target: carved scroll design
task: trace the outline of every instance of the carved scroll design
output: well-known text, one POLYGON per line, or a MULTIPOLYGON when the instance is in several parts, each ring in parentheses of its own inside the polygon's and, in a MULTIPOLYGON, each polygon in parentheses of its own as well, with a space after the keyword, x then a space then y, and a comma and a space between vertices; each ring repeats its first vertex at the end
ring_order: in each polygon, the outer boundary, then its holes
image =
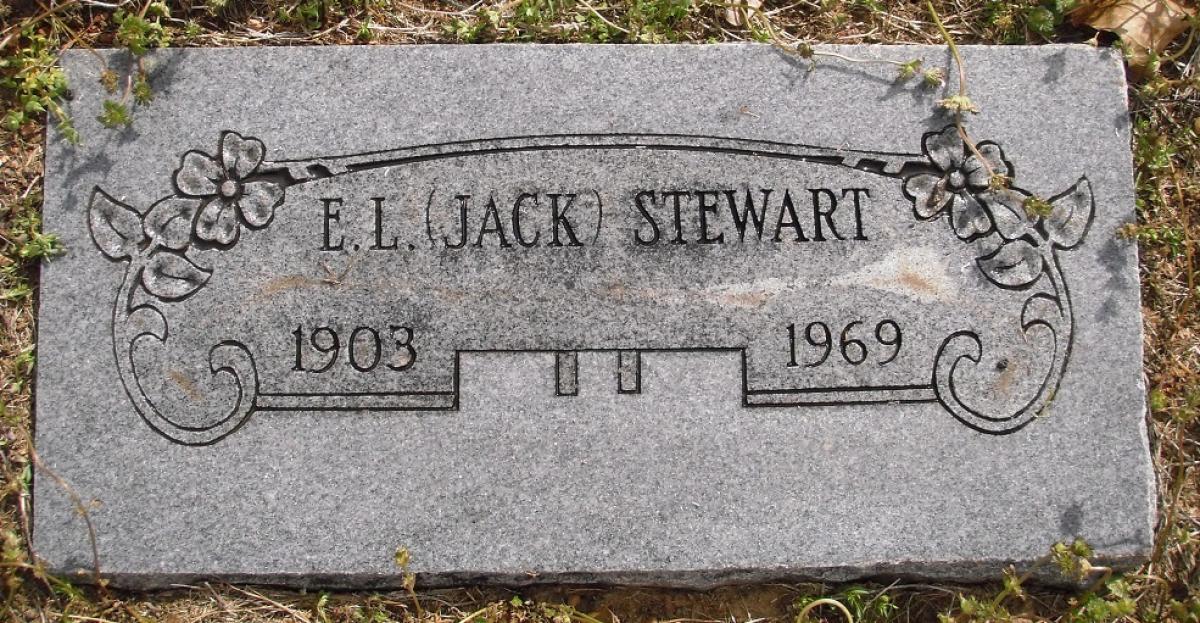
MULTIPOLYGON (((1088 179, 1082 176, 1074 186, 1044 202, 1012 184, 1014 169, 997 143, 983 142, 969 150, 955 125, 923 136, 923 149, 932 169, 904 178, 904 192, 913 202, 915 216, 922 220, 946 219, 958 239, 976 246, 978 270, 994 285, 1009 290, 1030 291, 1041 281, 1049 282, 1049 291, 1037 290, 1025 300, 1019 326, 1027 341, 1045 333, 1052 350, 1049 366, 1037 380, 1034 394, 1014 413, 988 413, 971 405, 961 395, 957 381, 960 366, 981 366, 985 347, 979 335, 970 331, 959 331, 944 339, 935 358, 931 384, 940 403, 957 419, 979 432, 1004 435, 1021 429, 1041 414, 1054 397, 1066 367, 1073 340, 1074 320, 1070 295, 1057 254, 1080 245, 1094 217, 1094 199, 1088 179)), ((1005 371, 1003 360, 988 373, 999 378, 1005 371)))
POLYGON ((112 260, 129 262, 113 311, 113 348, 120 379, 135 409, 151 428, 173 441, 187 445, 207 445, 223 439, 245 423, 253 412, 259 384, 253 357, 244 344, 228 339, 212 346, 206 355, 213 376, 229 375, 238 391, 232 407, 223 416, 201 425, 180 422, 163 413, 146 392, 136 371, 135 350, 144 341, 166 342, 170 335, 167 321, 159 306, 191 297, 204 287, 212 272, 188 257, 195 247, 231 248, 238 241, 242 225, 250 229, 266 228, 284 197, 283 184, 259 174, 265 151, 261 141, 225 131, 215 157, 195 150, 185 153, 173 178, 175 193, 154 203, 144 215, 96 187, 90 199, 88 212, 90 233, 102 253, 112 260))
POLYGON ((794 160, 848 167, 903 180, 903 193, 912 201, 917 219, 931 221, 944 218, 958 237, 978 250, 977 268, 988 281, 1006 290, 1032 291, 1023 308, 1019 328, 1028 341, 1046 333, 1052 353, 1051 362, 1031 398, 1016 413, 987 413, 970 405, 956 381, 962 368, 982 365, 984 345, 979 335, 968 330, 955 333, 944 340, 935 357, 931 387, 940 404, 973 430, 995 435, 1015 432, 1037 417, 1053 398, 1067 363, 1072 342, 1073 320, 1070 295, 1056 254, 1079 246, 1093 218, 1094 202, 1087 177, 1048 201, 1044 215, 1028 216, 1025 205, 1031 194, 1010 184, 1014 170, 997 144, 985 141, 968 150, 954 126, 923 136, 923 154, 901 154, 825 148, 768 141, 667 134, 593 134, 526 136, 417 146, 388 151, 304 160, 266 161, 263 142, 234 132, 222 132, 218 152, 186 151, 173 175, 173 193, 142 211, 123 203, 96 186, 89 201, 88 218, 93 241, 110 261, 129 262, 113 308, 113 349, 121 382, 133 406, 151 428, 174 443, 209 446, 234 432, 253 414, 260 389, 253 354, 239 341, 225 339, 208 348, 207 357, 212 377, 227 377, 237 390, 232 405, 223 414, 202 424, 181 422, 163 413, 148 395, 138 375, 134 353, 143 341, 166 343, 171 334, 161 307, 193 296, 206 285, 213 272, 194 259, 194 249, 230 249, 247 233, 268 227, 289 186, 321 178, 439 158, 524 151, 587 149, 651 149, 710 152, 794 160), (1049 290, 1034 288, 1044 282, 1049 290))

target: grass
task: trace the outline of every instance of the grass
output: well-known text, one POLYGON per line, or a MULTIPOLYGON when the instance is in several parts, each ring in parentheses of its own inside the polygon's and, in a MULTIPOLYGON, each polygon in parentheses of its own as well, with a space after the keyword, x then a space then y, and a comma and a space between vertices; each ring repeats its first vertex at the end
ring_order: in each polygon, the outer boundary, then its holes
MULTIPOLYGON (((120 0, 21 0, 0 5, 0 206, 0 468, 0 618, 15 621, 239 621, 372 622, 395 621, 793 621, 804 613, 808 620, 907 621, 938 620, 1165 621, 1200 622, 1200 382, 1200 291, 1197 286, 1196 241, 1200 234, 1200 59, 1189 35, 1129 88, 1134 119, 1138 222, 1120 233, 1138 240, 1142 262, 1146 357, 1154 459, 1160 485, 1160 520, 1153 557, 1144 567, 1123 577, 1088 567, 1086 544, 1065 544, 1052 554, 1056 564, 1088 575, 1092 588, 1076 595, 1033 589, 1014 576, 989 586, 913 584, 831 586, 772 585, 686 591, 616 588, 543 587, 517 593, 498 589, 380 593, 307 593, 209 584, 150 594, 81 586, 47 576, 29 549, 29 490, 35 457, 31 453, 30 387, 34 365, 33 316, 39 262, 57 252, 57 241, 39 231, 44 124, 53 122, 69 133, 72 125, 56 104, 68 91, 53 57, 62 47, 123 47, 136 54, 160 46, 204 46, 511 41, 566 42, 707 42, 774 39, 800 51, 809 43, 944 43, 923 1, 809 0, 766 3, 758 20, 726 21, 727 4, 710 0, 524 0, 434 3, 427 0, 200 0, 194 4, 120 0)), ((1091 40, 1097 33, 1072 28, 1064 19, 1065 0, 943 0, 932 3, 957 43, 1034 43, 1091 40)), ((105 74, 111 97, 104 110, 112 125, 122 125, 153 97, 136 66, 130 75, 105 74)))

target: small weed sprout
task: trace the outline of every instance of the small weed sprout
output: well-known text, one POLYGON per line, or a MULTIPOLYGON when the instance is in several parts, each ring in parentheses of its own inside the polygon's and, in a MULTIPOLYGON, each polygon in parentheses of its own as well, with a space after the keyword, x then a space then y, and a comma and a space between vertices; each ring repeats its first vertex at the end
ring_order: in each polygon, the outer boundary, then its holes
POLYGON ((1117 229, 1117 236, 1123 239, 1134 241, 1151 248, 1165 249, 1168 258, 1186 257, 1189 240, 1185 230, 1181 227, 1168 225, 1152 226, 1130 223, 1126 223, 1117 229))
POLYGON ((372 23, 370 19, 368 18, 361 23, 357 32, 356 37, 359 40, 365 42, 369 42, 373 40, 374 36, 371 29, 372 23))
POLYGON ((109 94, 116 94, 119 87, 119 75, 113 70, 106 68, 100 73, 99 82, 109 94))
POLYGON ((1137 604, 1132 598, 1128 582, 1120 577, 1115 577, 1111 568, 1092 564, 1089 560, 1095 553, 1085 540, 1078 538, 1070 543, 1056 543, 1050 549, 1049 553, 1022 575, 1010 566, 1004 573, 1000 590, 989 599, 959 593, 957 611, 953 610, 937 615, 941 623, 991 623, 997 621, 1029 620, 1026 616, 1009 610, 1014 599, 1028 606, 1030 601, 1024 586, 1037 570, 1050 562, 1063 576, 1080 583, 1098 575, 1079 596, 1068 599, 1069 612, 1061 620, 1094 623, 1116 621, 1134 614, 1137 610, 1137 604))
POLYGON ((135 59, 134 70, 123 80, 125 87, 121 89, 122 78, 110 68, 105 67, 100 76, 100 82, 110 94, 116 95, 120 89, 120 97, 116 99, 107 99, 102 102, 102 111, 97 120, 104 126, 111 129, 132 126, 133 117, 129 102, 142 106, 148 105, 153 98, 144 57, 151 49, 167 47, 171 40, 171 35, 161 20, 170 19, 170 10, 165 2, 154 0, 143 5, 139 12, 133 12, 118 8, 112 13, 116 24, 116 39, 135 59))
POLYGON ((22 202, 25 212, 19 217, 14 220, 15 231, 7 232, 16 245, 17 255, 20 259, 30 262, 42 260, 49 260, 64 253, 63 245, 55 234, 46 234, 41 231, 41 219, 36 207, 40 200, 40 194, 22 202))
POLYGON ((924 85, 929 88, 937 88, 944 84, 945 80, 945 71, 939 68, 933 68, 925 71, 922 75, 922 80, 924 85))
POLYGON ((170 41, 170 37, 158 18, 163 17, 169 17, 169 11, 165 4, 160 2, 152 2, 145 5, 140 13, 133 13, 118 9, 113 15, 118 25, 116 36, 118 42, 136 57, 143 57, 150 49, 166 47, 170 41))
POLYGON ((394 554, 394 562, 396 566, 403 570, 407 570, 409 564, 411 559, 410 553, 408 549, 404 547, 399 547, 394 554))
POLYGON ((901 81, 906 81, 916 76, 921 73, 922 65, 922 61, 919 59, 914 59, 900 64, 897 73, 897 78, 901 81))
POLYGON ((48 260, 65 253, 65 249, 56 234, 45 234, 38 232, 32 232, 31 238, 23 245, 19 251, 19 255, 24 259, 29 260, 44 259, 48 260))
POLYGON ((1022 206, 1027 216, 1031 221, 1035 217, 1040 217, 1044 218, 1050 216, 1053 209, 1052 203, 1036 195, 1031 195, 1023 201, 1022 206))
POLYGON ((1088 543, 1081 538, 1077 538, 1070 544, 1060 542, 1051 547, 1051 558, 1057 568, 1064 576, 1080 581, 1086 579, 1092 567, 1087 558, 1093 555, 1093 551, 1088 543))
POLYGON ((912 59, 905 61, 855 57, 835 52, 816 49, 811 43, 801 40, 789 42, 776 31, 768 14, 759 7, 743 4, 738 7, 746 11, 747 23, 755 40, 770 43, 781 51, 809 62, 809 71, 815 70, 819 57, 832 58, 855 64, 878 64, 891 65, 897 68, 897 80, 906 81, 919 73, 924 62, 920 59, 912 59))
POLYGON ((132 116, 128 107, 121 103, 110 99, 107 99, 102 102, 102 112, 97 118, 103 126, 110 128, 129 127, 132 123, 132 116))
POLYGON ((67 81, 61 69, 57 64, 57 42, 29 23, 18 31, 8 36, 20 39, 21 45, 14 54, 0 58, 0 90, 13 100, 15 105, 8 109, 0 120, 0 126, 11 132, 15 132, 37 116, 47 112, 56 123, 61 135, 71 143, 78 143, 79 137, 71 119, 59 103, 68 93, 67 81))
POLYGON ((960 94, 951 96, 938 101, 937 105, 953 114, 957 117, 961 117, 965 113, 979 113, 980 111, 977 105, 968 97, 960 94))
POLYGON ((415 591, 416 577, 415 573, 409 571, 409 565, 411 561, 411 556, 409 550, 405 547, 401 546, 394 552, 394 562, 403 574, 402 579, 402 586, 405 591, 409 593, 419 617, 423 617, 424 613, 423 608, 415 591))
POLYGON ((153 95, 145 72, 138 72, 134 80, 132 88, 132 92, 134 100, 138 105, 147 105, 152 101, 153 95))

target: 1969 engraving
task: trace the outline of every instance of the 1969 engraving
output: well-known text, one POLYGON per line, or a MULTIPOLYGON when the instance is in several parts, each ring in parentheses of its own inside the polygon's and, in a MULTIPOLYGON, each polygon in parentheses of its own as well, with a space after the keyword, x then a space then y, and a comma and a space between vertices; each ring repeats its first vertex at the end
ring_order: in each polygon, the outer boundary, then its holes
MULTIPOLYGON (((173 443, 211 445, 237 430, 257 411, 454 411, 458 405, 459 353, 478 351, 543 351, 556 352, 558 395, 574 395, 575 351, 620 351, 619 391, 640 393, 640 353, 659 350, 734 351, 742 354, 742 400, 747 408, 903 403, 934 403, 977 432, 1009 434, 1033 422, 1052 399, 1069 362, 1075 318, 1058 254, 1076 248, 1087 234, 1095 206, 1087 177, 1050 199, 1046 216, 1026 214, 1027 190, 995 181, 1017 179, 999 144, 985 141, 969 148, 952 126, 923 136, 920 153, 894 154, 722 137, 656 134, 574 134, 497 138, 409 147, 382 152, 269 161, 262 141, 230 131, 221 134, 217 152, 187 151, 180 158, 169 194, 148 206, 129 206, 97 186, 87 209, 92 238, 104 257, 126 265, 113 307, 112 336, 117 369, 130 401, 148 425, 173 443), (909 221, 925 236, 944 235, 945 244, 973 258, 973 275, 1014 299, 1009 338, 979 331, 968 318, 946 319, 946 331, 925 336, 905 317, 814 316, 796 308, 772 316, 763 331, 743 320, 718 319, 688 334, 647 341, 635 316, 622 340, 590 344, 586 335, 547 335, 543 344, 522 341, 508 327, 535 319, 538 292, 515 297, 521 318, 438 332, 430 328, 438 309, 400 309, 397 316, 349 318, 297 317, 271 331, 272 337, 212 335, 207 347, 208 372, 235 393, 219 417, 190 417, 156 402, 139 349, 171 339, 172 310, 206 294, 225 270, 250 270, 251 265, 211 261, 267 238, 277 219, 304 219, 306 252, 331 260, 374 254, 396 264, 395 288, 404 288, 404 272, 486 256, 505 266, 539 266, 557 280, 553 295, 583 291, 556 258, 588 263, 595 253, 696 252, 690 261, 723 261, 753 251, 755 263, 819 247, 841 252, 899 234, 876 221, 883 209, 900 201, 910 208, 909 221), (499 162, 515 153, 569 158, 574 153, 623 156, 694 154, 707 158, 754 158, 801 167, 839 168, 850 176, 845 185, 814 185, 794 175, 769 187, 760 181, 699 181, 683 176, 665 186, 632 170, 627 188, 596 188, 566 179, 559 186, 538 188, 428 173, 436 162, 499 162), (404 196, 372 189, 360 197, 336 185, 381 171, 394 172, 404 196), (337 390, 339 374, 389 376, 378 391, 337 390), (1005 343, 1019 341, 1026 371, 1012 380, 1009 354, 988 355, 1005 343), (281 371, 294 383, 318 383, 316 391, 265 385, 281 371), (991 383, 1003 389, 1004 399, 984 399, 981 389, 991 383), (824 379, 854 378, 855 384, 822 383, 824 379)), ((761 309, 755 292, 721 290, 718 284, 686 283, 671 291, 673 309, 761 309)), ((630 266, 629 281, 591 289, 575 310, 602 303, 635 310, 662 300, 664 289, 637 290, 636 275, 653 273, 656 259, 630 266)), ((450 305, 465 295, 449 286, 439 297, 450 305)), ((476 293, 483 306, 490 294, 476 293)))

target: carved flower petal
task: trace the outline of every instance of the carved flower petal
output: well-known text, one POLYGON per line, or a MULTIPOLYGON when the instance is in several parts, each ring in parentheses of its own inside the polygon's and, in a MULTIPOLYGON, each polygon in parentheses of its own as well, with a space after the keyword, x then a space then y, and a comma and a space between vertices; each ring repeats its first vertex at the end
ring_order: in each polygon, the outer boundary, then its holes
POLYGON ((950 171, 960 166, 964 159, 964 144, 956 127, 952 125, 939 132, 926 134, 923 138, 923 147, 933 163, 942 171, 950 171))
POLYGON ((253 228, 261 228, 269 223, 273 215, 274 209, 282 202, 284 195, 282 188, 276 183, 264 181, 257 181, 244 184, 243 193, 238 202, 243 218, 247 225, 253 228))
POLYGON ((223 199, 217 199, 210 202, 204 207, 196 221, 196 233, 199 238, 223 245, 233 244, 238 235, 239 225, 237 217, 237 209, 235 205, 227 202, 223 199))
POLYGON ((1033 229, 1033 224, 1027 216, 1024 207, 1024 196, 1012 189, 1000 189, 981 193, 979 196, 990 213, 998 231, 1005 240, 1014 240, 1020 238, 1033 229))
POLYGON ((991 232, 992 224, 990 216, 980 203, 971 195, 967 193, 955 194, 953 205, 951 209, 951 225, 957 236, 963 240, 970 240, 991 232))
POLYGON ((218 162, 206 154, 196 151, 189 151, 184 155, 180 168, 176 170, 174 177, 176 187, 183 194, 194 196, 206 196, 215 194, 223 176, 223 170, 218 162))
POLYGON ((945 208, 953 194, 946 192, 943 178, 929 173, 915 175, 905 180, 904 185, 904 192, 913 201, 914 211, 919 218, 928 219, 937 215, 945 208))
POLYGON ((1004 159, 1002 150, 998 144, 987 142, 976 145, 978 150, 987 164, 986 168, 977 156, 972 154, 964 161, 963 170, 968 174, 967 183, 976 188, 986 188, 990 185, 989 172, 989 166, 991 174, 1000 174, 1011 179, 1013 171, 1011 167, 1004 159))
POLYGON ((225 132, 221 139, 221 156, 225 169, 235 179, 240 180, 254 171, 262 162, 265 152, 264 144, 256 138, 246 138, 234 132, 225 132))

